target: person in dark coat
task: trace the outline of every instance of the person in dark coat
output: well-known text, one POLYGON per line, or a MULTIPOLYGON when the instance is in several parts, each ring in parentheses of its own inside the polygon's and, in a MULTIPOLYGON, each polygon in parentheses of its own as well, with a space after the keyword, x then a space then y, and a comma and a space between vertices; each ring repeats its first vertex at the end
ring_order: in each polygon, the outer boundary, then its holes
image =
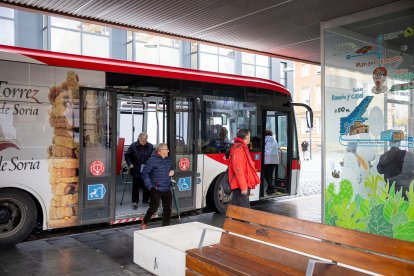
POLYGON ((309 160, 309 154, 308 150, 309 144, 305 139, 301 144, 301 145, 303 156, 304 161, 305 161, 309 160))
POLYGON ((136 142, 132 143, 128 149, 127 153, 125 155, 125 159, 129 167, 131 176, 133 177, 132 196, 132 207, 134 210, 138 208, 139 198, 139 187, 142 187, 143 191, 143 203, 148 203, 150 195, 149 196, 149 191, 145 188, 144 181, 141 174, 142 170, 145 166, 146 161, 149 159, 154 149, 151 143, 147 142, 148 136, 146 133, 140 133, 136 142))
POLYGON ((402 169, 400 174, 389 178, 389 183, 395 183, 395 191, 397 192, 401 190, 402 190, 402 194, 403 198, 407 201, 409 201, 407 194, 407 193, 412 182, 414 186, 414 153, 409 151, 405 154, 404 158, 404 162, 402 166, 402 169))
POLYGON ((155 152, 152 155, 147 161, 143 170, 142 173, 145 185, 150 192, 150 200, 149 207, 141 224, 141 229, 145 230, 152 216, 158 210, 160 203, 160 199, 162 202, 163 209, 162 222, 162 226, 166 226, 170 224, 170 220, 172 207, 171 177, 175 175, 172 169, 172 161, 168 156, 169 150, 167 144, 161 142, 156 148, 155 152))
POLYGON ((380 174, 384 174, 384 178, 386 182, 389 178, 394 177, 400 174, 401 174, 402 169, 406 152, 405 150, 400 150, 399 147, 399 143, 390 143, 391 148, 382 155, 381 155, 377 166, 377 170, 380 174))

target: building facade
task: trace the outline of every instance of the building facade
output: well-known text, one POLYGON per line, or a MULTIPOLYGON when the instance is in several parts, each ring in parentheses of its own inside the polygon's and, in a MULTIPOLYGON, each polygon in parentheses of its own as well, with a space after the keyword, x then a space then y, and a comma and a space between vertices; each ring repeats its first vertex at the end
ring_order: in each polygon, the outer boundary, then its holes
POLYGON ((156 64, 201 70, 248 76, 269 79, 282 83, 291 91, 293 91, 293 73, 283 69, 293 66, 293 62, 256 54, 237 51, 232 49, 156 35, 143 32, 110 27, 64 18, 0 7, 0 24, 4 30, 0 34, 0 44, 67 53, 156 64))

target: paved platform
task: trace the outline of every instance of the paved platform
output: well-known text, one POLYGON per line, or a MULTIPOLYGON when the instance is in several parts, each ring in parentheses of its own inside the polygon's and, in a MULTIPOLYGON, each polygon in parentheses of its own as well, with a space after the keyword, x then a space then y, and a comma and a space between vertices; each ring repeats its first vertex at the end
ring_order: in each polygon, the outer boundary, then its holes
MULTIPOLYGON (((0 275, 81 275, 90 276, 94 274, 99 275, 153 275, 137 265, 133 263, 133 234, 138 228, 138 224, 84 233, 64 236, 20 243, 12 247, 0 248, 0 275)), ((261 210, 307 220, 320 222, 321 216, 321 198, 319 194, 314 196, 299 197, 287 199, 274 199, 252 204, 254 209, 261 210)), ((218 227, 222 227, 225 216, 212 213, 206 213, 187 217, 180 219, 172 218, 172 224, 196 221, 218 227)), ((161 221, 150 222, 149 228, 160 227, 161 221)))

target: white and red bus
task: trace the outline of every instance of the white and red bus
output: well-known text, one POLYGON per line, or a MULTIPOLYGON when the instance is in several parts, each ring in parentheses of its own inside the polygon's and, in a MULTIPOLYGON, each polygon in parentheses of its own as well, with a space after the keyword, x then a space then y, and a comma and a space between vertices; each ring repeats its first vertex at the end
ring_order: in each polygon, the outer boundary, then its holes
POLYGON ((126 171, 122 170, 123 154, 131 143, 137 140, 139 132, 148 132, 150 144, 165 142, 169 145, 171 157, 175 162, 177 189, 176 193, 181 211, 186 211, 207 207, 223 213, 229 198, 215 182, 227 167, 224 155, 239 128, 247 128, 251 130, 252 141, 250 145, 251 154, 259 173, 263 164, 262 154, 265 129, 271 129, 279 144, 281 161, 274 178, 278 193, 268 196, 265 192, 267 184, 258 185, 251 195, 251 201, 279 195, 289 195, 297 193, 300 165, 294 112, 290 94, 284 86, 269 80, 139 63, 50 52, 6 46, 0 46, 0 243, 14 243, 24 240, 38 223, 48 229, 104 222, 115 223, 128 222, 142 219, 147 206, 140 206, 135 211, 131 207, 131 181, 126 171), (226 141, 218 139, 223 128, 228 132, 226 141))

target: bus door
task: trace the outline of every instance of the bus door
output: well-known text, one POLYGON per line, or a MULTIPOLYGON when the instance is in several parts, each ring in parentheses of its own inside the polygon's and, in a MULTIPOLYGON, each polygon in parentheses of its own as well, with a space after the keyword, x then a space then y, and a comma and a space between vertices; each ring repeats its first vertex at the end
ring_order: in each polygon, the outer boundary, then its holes
MULTIPOLYGON (((85 224, 109 221, 111 216, 113 196, 112 184, 115 182, 115 161, 116 143, 114 137, 114 130, 115 123, 113 113, 115 94, 101 89, 81 88, 80 93, 80 116, 79 120, 80 146, 80 153, 79 190, 80 196, 79 201, 79 224, 85 224)), ((74 121, 78 118, 72 118, 74 121)))
POLYGON ((175 97, 171 102, 172 107, 170 110, 171 114, 170 121, 171 128, 169 128, 170 156, 175 162, 175 174, 174 178, 177 185, 175 192, 176 197, 179 203, 179 207, 181 211, 190 210, 196 208, 196 198, 197 188, 202 189, 196 174, 197 173, 196 134, 196 130, 198 129, 195 108, 195 101, 193 98, 179 97, 175 97))
POLYGON ((125 154, 132 143, 136 142, 140 133, 145 132, 148 136, 147 142, 152 144, 155 148, 158 143, 167 143, 167 99, 166 97, 137 93, 127 93, 123 92, 117 94, 117 105, 116 109, 117 117, 117 140, 122 144, 122 140, 124 145, 122 154, 119 158, 122 163, 120 175, 117 177, 115 193, 116 200, 115 203, 115 218, 118 219, 112 223, 124 222, 123 219, 127 220, 142 217, 148 208, 148 204, 143 202, 144 189, 146 188, 138 185, 138 191, 139 201, 138 206, 132 204, 132 195, 133 179, 129 172, 128 167, 125 161, 125 154))
MULTIPOLYGON (((266 113, 264 117, 266 129, 271 131, 278 145, 277 154, 278 152, 279 161, 274 170, 266 171, 266 164, 262 165, 261 183, 264 183, 261 188, 261 195, 267 196, 268 195, 289 194, 290 190, 290 182, 289 180, 290 176, 289 169, 290 171, 289 144, 288 126, 289 118, 288 113, 279 111, 265 111, 266 113), (267 181, 272 181, 271 185, 276 188, 273 194, 268 194, 264 191, 269 191, 267 181), (270 175, 266 177, 266 172, 270 175)), ((266 137, 264 137, 263 152, 265 156, 266 137)), ((266 158, 263 158, 264 163, 266 158)))

